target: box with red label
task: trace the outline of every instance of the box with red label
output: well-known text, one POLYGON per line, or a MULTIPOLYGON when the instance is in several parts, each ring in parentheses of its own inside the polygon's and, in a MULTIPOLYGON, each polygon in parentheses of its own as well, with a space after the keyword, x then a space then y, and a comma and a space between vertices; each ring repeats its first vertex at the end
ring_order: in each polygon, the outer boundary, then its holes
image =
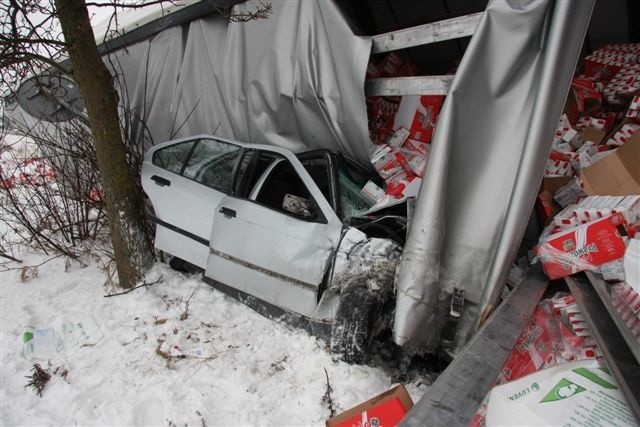
POLYGON ((404 58, 397 53, 393 52, 386 55, 382 61, 378 65, 378 73, 376 77, 384 78, 385 77, 394 77, 398 75, 402 66, 404 62, 404 58))
POLYGON ((386 392, 382 393, 363 403, 351 409, 333 417, 326 421, 326 427, 389 427, 398 425, 405 415, 413 406, 413 402, 411 398, 403 385, 399 385, 386 392))
MULTIPOLYGON (((542 300, 535 310, 528 324, 523 329, 493 385, 508 383, 543 369, 565 363, 570 361, 592 359, 600 356, 598 349, 585 337, 576 335, 562 319, 560 313, 566 309, 577 308, 575 301, 571 295, 563 297, 557 295, 550 300, 542 300), (559 307, 556 302, 562 303, 559 307)), ((484 427, 488 395, 481 404, 478 410, 469 423, 469 427, 484 427)))
POLYGON ((408 129, 410 133, 410 138, 416 140, 424 142, 430 142, 436 122, 444 101, 444 96, 429 95, 423 96, 403 96, 394 120, 394 129, 398 129, 402 127, 408 129))
POLYGON ((536 249, 546 275, 551 279, 558 279, 584 270, 588 270, 600 265, 623 257, 626 249, 623 235, 626 235, 626 222, 622 214, 616 214, 576 227, 543 237, 536 249))
POLYGON ((585 77, 575 77, 572 81, 571 85, 576 97, 576 105, 578 113, 583 114, 598 108, 602 102, 602 96, 598 87, 598 82, 585 77))
POLYGON ((398 103, 385 98, 377 97, 366 97, 369 122, 369 129, 373 131, 379 129, 389 129, 389 134, 394 132, 390 129, 393 125, 393 121, 398 109, 399 104, 398 103))
POLYGON ((626 113, 626 118, 631 118, 640 119, 640 95, 635 95, 637 96, 634 96, 630 104, 626 113))
POLYGON ((512 381, 537 371, 545 367, 553 366, 559 361, 570 360, 577 357, 584 345, 584 339, 574 333, 563 323, 547 301, 543 301, 536 308, 528 324, 523 330, 497 377, 497 384, 512 381))
POLYGON ((405 177, 411 177, 413 174, 403 154, 393 149, 387 145, 381 145, 371 156, 371 161, 374 167, 382 178, 386 180, 400 173, 406 173, 405 177))

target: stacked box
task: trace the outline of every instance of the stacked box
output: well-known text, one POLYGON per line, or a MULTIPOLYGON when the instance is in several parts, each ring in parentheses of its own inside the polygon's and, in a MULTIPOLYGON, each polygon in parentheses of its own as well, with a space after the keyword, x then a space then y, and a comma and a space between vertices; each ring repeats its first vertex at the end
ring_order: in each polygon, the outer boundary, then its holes
POLYGON ((623 257, 626 249, 624 237, 622 233, 626 232, 627 224, 622 214, 615 214, 608 217, 546 235, 542 236, 538 245, 535 250, 539 257, 546 275, 551 279, 557 279, 571 275, 584 270, 592 270, 598 266, 623 257))

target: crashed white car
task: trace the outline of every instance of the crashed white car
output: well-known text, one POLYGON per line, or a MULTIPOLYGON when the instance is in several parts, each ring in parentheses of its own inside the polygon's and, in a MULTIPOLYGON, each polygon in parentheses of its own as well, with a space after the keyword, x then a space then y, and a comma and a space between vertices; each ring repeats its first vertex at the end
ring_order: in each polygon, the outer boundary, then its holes
POLYGON ((341 155, 324 150, 295 154, 284 148, 243 143, 206 135, 201 135, 168 142, 155 146, 146 153, 142 169, 142 185, 152 204, 156 226, 155 247, 172 257, 174 266, 180 264, 203 273, 206 282, 238 299, 263 314, 305 327, 318 336, 330 338, 332 352, 337 359, 358 363, 366 361, 369 341, 391 317, 382 315, 392 309, 394 275, 406 233, 407 203, 399 203, 380 210, 371 210, 373 202, 361 194, 361 189, 373 176, 365 169, 341 155))

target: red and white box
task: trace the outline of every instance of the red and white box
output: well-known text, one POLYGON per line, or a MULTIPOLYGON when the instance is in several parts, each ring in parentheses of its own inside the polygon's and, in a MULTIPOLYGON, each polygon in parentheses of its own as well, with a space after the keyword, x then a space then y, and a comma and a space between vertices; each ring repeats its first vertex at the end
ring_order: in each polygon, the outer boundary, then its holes
MULTIPOLYGON (((557 190, 553 196, 553 198, 561 207, 565 208, 569 206, 577 203, 580 199, 586 196, 577 177, 565 185, 557 190)), ((573 211, 570 212, 573 214, 573 211)))
POLYGON ((415 140, 411 139, 407 139, 403 145, 402 148, 406 150, 412 151, 428 156, 430 152, 430 144, 415 140))
POLYGON ((402 97, 394 122, 394 129, 405 128, 409 130, 411 139, 426 142, 430 142, 436 122, 442 107, 444 100, 444 96, 428 95, 423 96, 406 96, 402 97))
POLYGON ((563 113, 560 118, 557 127, 555 135, 558 138, 562 138, 565 132, 572 128, 570 121, 568 117, 565 113, 563 113))
POLYGON ((371 155, 371 161, 374 167, 382 178, 386 181, 392 177, 402 173, 406 174, 403 179, 412 175, 410 168, 402 153, 398 152, 387 145, 382 145, 371 155))
POLYGON ((606 143, 607 145, 617 147, 622 145, 630 138, 640 129, 640 125, 631 123, 627 123, 620 128, 606 143))
POLYGON ((635 224, 640 218, 640 195, 633 196, 625 196, 612 210, 613 213, 621 213, 625 218, 628 224, 635 224))
POLYGON ((410 132, 404 128, 398 128, 395 132, 389 139, 387 143, 390 147, 394 148, 398 148, 404 144, 408 137, 410 132))
POLYGON ((406 414, 413 406, 413 401, 403 385, 399 385, 386 392, 382 393, 363 403, 331 418, 326 421, 326 427, 380 427, 395 426, 399 424, 406 414))
POLYGON ((401 172, 406 172, 409 170, 409 166, 403 155, 387 145, 381 145, 371 156, 371 162, 373 166, 378 172, 379 175, 385 180, 401 172))
POLYGON ((596 271, 600 273, 603 279, 609 281, 615 281, 626 280, 625 271, 623 259, 619 259, 600 265, 596 271))
POLYGON ((367 97, 367 101, 369 122, 369 126, 370 130, 384 129, 392 127, 394 118, 398 110, 399 104, 380 97, 367 97))
POLYGON ((571 159, 571 163, 574 170, 578 171, 586 168, 593 164, 592 156, 597 152, 595 143, 591 141, 586 141, 583 145, 572 154, 571 159))
POLYGON ((640 96, 636 95, 637 96, 634 96, 631 103, 630 104, 626 114, 626 117, 631 118, 640 119, 640 96))
MULTIPOLYGON (((625 281, 634 289, 636 293, 640 293, 640 240, 636 239, 630 239, 623 261, 623 263, 625 270, 625 281)), ((637 311, 640 316, 640 301, 637 307, 637 311)))
POLYGON ((428 158, 427 156, 421 153, 415 151, 403 149, 401 147, 400 152, 404 155, 411 170, 415 175, 421 178, 423 177, 426 169, 428 158))
POLYGON ((401 68, 404 61, 403 57, 394 52, 391 52, 385 56, 383 60, 378 64, 378 73, 376 77, 393 77, 397 76, 401 68))
POLYGON ((589 270, 595 267, 620 258, 624 256, 626 247, 622 232, 626 232, 627 224, 622 214, 614 214, 614 215, 543 237, 536 249, 545 272, 550 279, 558 279, 585 270, 589 270))
POLYGON ((546 165, 544 175, 545 177, 562 176, 571 176, 575 174, 572 167, 570 161, 562 160, 557 159, 557 160, 552 159, 548 159, 546 165))

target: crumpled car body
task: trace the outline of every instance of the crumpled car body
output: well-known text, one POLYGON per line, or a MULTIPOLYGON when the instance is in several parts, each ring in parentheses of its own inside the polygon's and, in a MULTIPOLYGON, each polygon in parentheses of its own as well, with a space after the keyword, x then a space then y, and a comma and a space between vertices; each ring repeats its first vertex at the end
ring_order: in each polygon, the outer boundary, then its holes
POLYGON ((326 337, 334 323, 344 286, 367 287, 382 305, 392 297, 393 278, 406 232, 406 204, 400 203, 380 211, 371 210, 374 203, 359 192, 367 181, 377 179, 369 171, 339 154, 324 149, 298 154, 280 147, 244 143, 206 135, 201 135, 168 142, 155 146, 146 153, 142 169, 142 185, 152 204, 156 226, 155 247, 204 273, 204 280, 265 314, 284 316, 291 321, 309 326, 315 334, 326 337))

